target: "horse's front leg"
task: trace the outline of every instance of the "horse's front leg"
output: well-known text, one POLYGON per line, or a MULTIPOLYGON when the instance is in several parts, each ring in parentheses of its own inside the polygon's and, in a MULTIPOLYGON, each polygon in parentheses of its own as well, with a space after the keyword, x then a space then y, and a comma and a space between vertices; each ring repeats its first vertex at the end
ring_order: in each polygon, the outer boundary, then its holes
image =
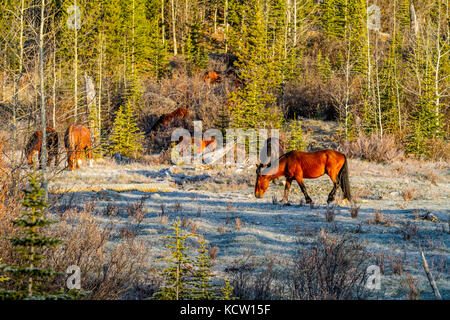
POLYGON ((303 192, 307 205, 308 204, 312 203, 312 200, 308 194, 306 190, 306 188, 303 182, 303 181, 302 177, 298 176, 296 176, 296 180, 300 187, 302 192, 303 192))
POLYGON ((337 189, 338 185, 337 183, 333 182, 334 185, 333 188, 330 193, 328 197, 327 204, 329 204, 334 201, 335 194, 337 189))
POLYGON ((282 203, 288 203, 289 193, 290 187, 293 179, 291 178, 286 178, 286 182, 285 186, 284 195, 282 199, 282 203))

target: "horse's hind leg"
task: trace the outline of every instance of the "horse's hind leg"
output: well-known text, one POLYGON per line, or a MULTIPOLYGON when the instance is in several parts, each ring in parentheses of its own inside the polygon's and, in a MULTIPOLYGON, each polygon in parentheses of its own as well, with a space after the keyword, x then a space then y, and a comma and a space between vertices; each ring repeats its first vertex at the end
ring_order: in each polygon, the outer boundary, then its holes
POLYGON ((330 193, 328 197, 327 204, 329 204, 334 201, 335 194, 338 186, 338 183, 334 182, 333 184, 334 184, 333 188, 330 193))
POLYGON ((286 178, 286 182, 285 186, 284 195, 282 201, 284 203, 288 203, 289 193, 290 188, 293 178, 286 178))
POLYGON ((327 167, 326 171, 333 183, 333 187, 330 193, 329 194, 327 201, 327 204, 329 204, 334 201, 336 191, 339 185, 339 182, 337 178, 338 173, 336 169, 328 168, 327 167))
POLYGON ((303 181, 302 177, 298 176, 295 176, 296 180, 300 187, 305 197, 306 202, 307 204, 312 203, 312 200, 308 194, 306 190, 306 188, 303 182, 303 181))

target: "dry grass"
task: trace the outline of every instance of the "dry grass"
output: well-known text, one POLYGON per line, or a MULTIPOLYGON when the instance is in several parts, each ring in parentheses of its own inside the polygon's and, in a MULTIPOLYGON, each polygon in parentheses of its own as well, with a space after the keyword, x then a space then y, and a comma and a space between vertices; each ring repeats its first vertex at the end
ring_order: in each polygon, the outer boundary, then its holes
POLYGON ((141 197, 140 201, 136 202, 133 202, 127 205, 127 212, 129 216, 133 218, 136 222, 138 226, 140 225, 145 217, 146 214, 144 209, 145 201, 148 199, 145 197, 141 197))
POLYGON ((375 210, 372 218, 368 220, 368 222, 366 223, 377 225, 392 226, 393 224, 393 223, 390 219, 386 218, 385 217, 383 213, 379 210, 375 210))
POLYGON ((241 228, 243 224, 239 218, 235 218, 236 230, 236 231, 240 231, 241 228))
POLYGON ((209 249, 209 254, 210 258, 214 260, 215 258, 216 260, 217 255, 219 252, 219 248, 216 246, 209 249))
POLYGON ((360 206, 357 205, 353 202, 352 202, 349 209, 350 211, 351 217, 355 219, 356 217, 357 219, 360 210, 360 206))
POLYGON ((326 209, 325 217, 327 222, 331 222, 335 220, 335 207, 334 205, 332 206, 327 206, 327 211, 326 209))
POLYGON ((417 237, 419 233, 419 229, 417 225, 414 223, 409 221, 407 222, 402 224, 402 228, 400 231, 403 236, 403 239, 407 241, 410 241, 417 237))
POLYGON ((402 280, 402 288, 404 292, 407 299, 410 300, 419 300, 419 291, 416 287, 417 278, 414 278, 411 274, 407 274, 402 280))
POLYGON ((378 133, 374 133, 369 136, 362 134, 352 141, 343 145, 341 149, 348 157, 355 158, 359 158, 365 160, 379 162, 390 162, 404 158, 404 152, 401 146, 397 142, 394 136, 388 135, 384 135, 382 138, 378 133))
POLYGON ((403 271, 403 259, 401 254, 397 254, 399 255, 390 255, 389 259, 390 261, 391 269, 394 275, 401 275, 403 271))
POLYGON ((412 187, 402 191, 401 193, 404 200, 408 202, 414 200, 418 197, 418 193, 416 189, 417 188, 412 187))

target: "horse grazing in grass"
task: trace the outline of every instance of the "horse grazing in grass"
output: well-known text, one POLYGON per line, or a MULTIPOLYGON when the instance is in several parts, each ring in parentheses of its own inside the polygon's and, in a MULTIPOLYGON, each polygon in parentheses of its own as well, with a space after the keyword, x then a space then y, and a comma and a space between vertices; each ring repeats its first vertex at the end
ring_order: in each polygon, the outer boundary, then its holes
POLYGON ((222 80, 221 73, 214 70, 211 70, 204 73, 203 78, 204 82, 210 85, 211 84, 216 84, 221 82, 222 80))
POLYGON ((190 116, 190 111, 185 108, 181 107, 170 113, 162 115, 155 123, 152 127, 152 131, 158 130, 161 127, 166 127, 168 126, 176 120, 180 120, 190 116))
MULTIPOLYGON (((55 166, 57 166, 59 161, 58 147, 59 147, 58 135, 55 129, 47 126, 46 131, 46 145, 48 152, 47 166, 51 166, 50 165, 53 159, 55 159, 55 166)), ((42 135, 42 131, 37 131, 33 133, 28 142, 25 149, 26 159, 27 157, 27 163, 31 165, 33 162, 33 157, 34 153, 38 152, 39 161, 41 162, 41 157, 42 135)))
POLYGON ((64 139, 65 147, 67 151, 67 155, 68 165, 69 170, 74 170, 74 162, 77 169, 80 168, 81 163, 82 153, 87 151, 88 153, 89 163, 91 167, 93 162, 92 157, 92 144, 90 132, 88 128, 84 126, 80 125, 70 125, 68 129, 66 130, 64 139))
POLYGON ((340 186, 344 194, 345 199, 351 200, 351 198, 347 160, 345 155, 334 150, 329 149, 313 152, 290 151, 279 158, 278 167, 269 168, 262 174, 261 169, 268 166, 260 163, 257 167, 257 176, 255 188, 255 197, 262 198, 269 185, 269 182, 279 177, 286 176, 286 181, 283 202, 288 202, 289 191, 292 181, 295 179, 299 185, 305 197, 306 203, 313 203, 307 192, 302 179, 313 179, 318 178, 325 174, 329 175, 334 185, 328 197, 327 204, 331 203, 334 199, 337 187, 340 186))

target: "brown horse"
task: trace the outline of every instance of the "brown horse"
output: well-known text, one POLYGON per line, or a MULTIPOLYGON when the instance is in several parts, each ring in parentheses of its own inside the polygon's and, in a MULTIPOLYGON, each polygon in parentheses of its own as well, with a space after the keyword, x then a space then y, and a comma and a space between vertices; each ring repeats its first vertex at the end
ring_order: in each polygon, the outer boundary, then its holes
POLYGON ((162 115, 155 123, 152 127, 152 131, 158 130, 161 127, 166 127, 170 125, 172 123, 177 120, 180 120, 186 118, 190 116, 190 111, 185 108, 181 107, 170 113, 162 115))
POLYGON ((87 127, 80 125, 70 125, 65 134, 64 141, 67 152, 68 167, 70 170, 74 170, 74 161, 77 169, 79 168, 82 161, 82 153, 87 151, 89 160, 90 166, 92 166, 92 143, 89 129, 87 127))
MULTIPOLYGON (((58 147, 59 147, 58 135, 55 129, 50 127, 46 127, 46 143, 48 152, 47 167, 51 164, 52 160, 55 159, 55 166, 57 166, 59 161, 58 147)), ((42 135, 42 131, 37 131, 33 133, 28 142, 25 149, 25 153, 27 158, 27 163, 32 165, 33 161, 33 157, 34 153, 38 152, 39 160, 41 164, 41 155, 42 135)))
POLYGON ((268 187, 270 181, 282 176, 286 176, 286 181, 283 202, 288 202, 289 191, 292 181, 295 179, 299 185, 305 197, 307 203, 313 202, 307 193, 303 179, 313 179, 318 178, 325 174, 329 175, 334 185, 328 197, 327 204, 331 203, 334 199, 335 193, 338 186, 340 186, 347 201, 351 199, 347 160, 345 155, 334 150, 329 149, 313 152, 290 151, 279 158, 278 167, 269 170, 263 175, 260 170, 267 165, 260 164, 257 168, 257 176, 255 188, 255 197, 262 198, 268 187))
POLYGON ((210 85, 211 84, 216 84, 221 82, 222 81, 221 72, 218 72, 214 70, 210 70, 210 71, 205 72, 203 78, 204 82, 205 82, 210 85))
MULTIPOLYGON (((202 154, 207 147, 208 151, 212 151, 216 150, 217 146, 217 142, 214 136, 209 139, 205 140, 201 139, 201 146, 199 145, 201 149, 200 150, 202 154)), ((184 142, 184 138, 182 135, 177 142, 174 144, 177 145, 181 143, 185 147, 189 146, 189 144, 184 142)), ((196 145, 198 140, 193 137, 190 140, 190 145, 196 145)))

